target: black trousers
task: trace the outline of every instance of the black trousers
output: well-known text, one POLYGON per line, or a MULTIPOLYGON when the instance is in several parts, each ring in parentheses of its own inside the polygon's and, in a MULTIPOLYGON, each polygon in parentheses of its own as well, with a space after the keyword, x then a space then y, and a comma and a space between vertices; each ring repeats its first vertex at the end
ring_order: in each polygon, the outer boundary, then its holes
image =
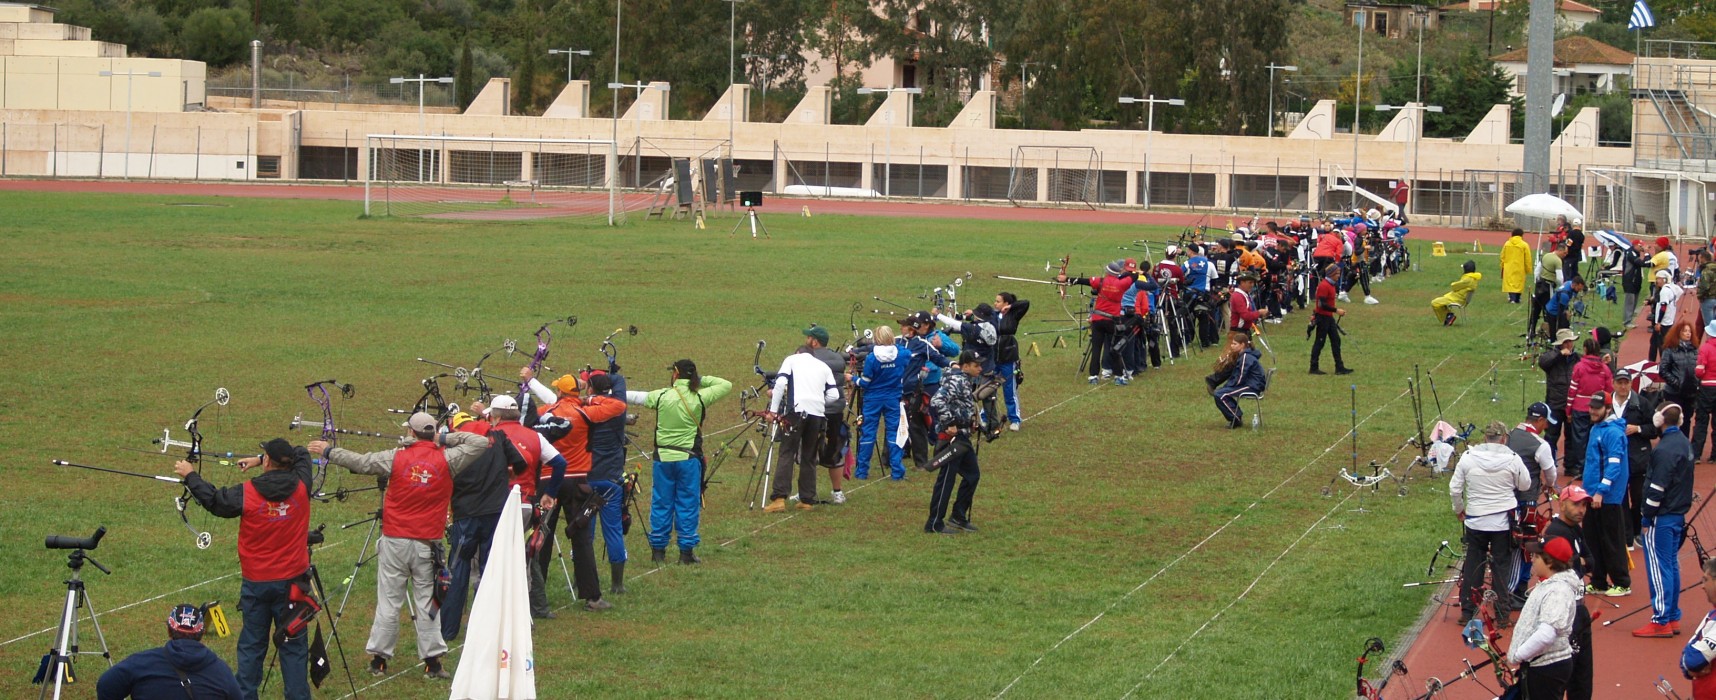
POLYGON ((1206 348, 1219 344, 1217 333, 1217 320, 1221 314, 1219 308, 1209 296, 1208 293, 1194 292, 1187 298, 1187 308, 1191 309, 1199 343, 1201 347, 1206 348))
MULTIPOLYGON (((929 516, 925 526, 926 531, 940 530, 944 525, 950 498, 952 502, 951 520, 968 524, 974 494, 981 476, 978 463, 977 451, 973 444, 958 461, 944 467, 938 472, 932 491, 929 516), (960 482, 955 496, 955 478, 960 482)), ((962 434, 954 439, 969 442, 970 437, 962 434)))
POLYGON ((1557 662, 1541 666, 1529 664, 1523 668, 1524 693, 1520 697, 1529 700, 1562 700, 1566 695, 1569 679, 1573 671, 1574 659, 1564 659, 1557 662))
POLYGON ((1699 461, 1705 453, 1706 438, 1716 429, 1716 387, 1701 386, 1696 396, 1691 443, 1694 459, 1699 461))
POLYGON ((817 458, 825 431, 826 418, 794 413, 783 417, 780 457, 773 473, 771 484, 771 498, 786 498, 792 481, 795 466, 797 470, 798 497, 802 503, 815 503, 817 492, 817 458))
POLYGON ((1115 348, 1116 332, 1116 323, 1114 319, 1106 318, 1092 318, 1089 322, 1090 329, 1088 375, 1099 376, 1104 368, 1118 374, 1124 371, 1124 364, 1115 348))
POLYGON ((843 405, 840 412, 834 412, 825 418, 824 425, 824 434, 820 446, 818 463, 825 468, 832 468, 841 466, 841 460, 849 441, 850 434, 845 419, 843 405))
POLYGON ((1341 337, 1335 318, 1331 316, 1315 315, 1314 322, 1316 335, 1311 351, 1310 367, 1314 370, 1319 368, 1320 355, 1326 342, 1329 346, 1337 369, 1344 369, 1345 367, 1341 354, 1341 337))
MULTIPOLYGON (((1647 473, 1643 471, 1632 471, 1629 475, 1627 501, 1625 505, 1627 514, 1626 521, 1627 529, 1625 542, 1630 543, 1640 536, 1642 525, 1642 507, 1645 496, 1644 492, 1647 473)), ((1636 455, 1629 454, 1629 464, 1636 455)), ((1649 460, 1647 452, 1644 460, 1649 460)), ((1641 463, 1648 464, 1648 461, 1641 461, 1641 463)))
POLYGON ((1543 313, 1552 291, 1552 286, 1546 281, 1539 279, 1535 284, 1531 301, 1527 325, 1528 334, 1536 331, 1539 320, 1543 313))
POLYGON ((1511 597, 1507 594, 1517 573, 1514 549, 1514 539, 1511 531, 1490 532, 1464 528, 1465 557, 1462 572, 1460 602, 1463 613, 1475 613, 1479 603, 1478 595, 1483 588, 1483 577, 1487 565, 1491 582, 1490 590, 1496 591, 1495 612, 1497 619, 1504 617, 1511 608, 1511 597))
MULTIPOLYGON (((572 547, 574 580, 578 598, 587 601, 601 600, 601 587, 596 568, 597 564, 594 546, 595 519, 584 513, 591 505, 596 496, 585 478, 568 476, 562 480, 555 508, 546 513, 543 527, 547 533, 553 533, 563 513, 566 521, 564 532, 572 547)), ((538 554, 536 564, 544 577, 548 576, 553 550, 551 546, 544 545, 538 554)), ((548 480, 538 480, 539 492, 547 488, 548 480)))
POLYGON ((1544 438, 1552 452, 1552 456, 1565 457, 1564 440, 1565 431, 1563 429, 1567 424, 1569 417, 1565 406, 1558 407, 1550 403, 1551 409, 1555 414, 1556 422, 1550 424, 1545 432, 1544 438))
POLYGON ((1601 508, 1590 507, 1583 523, 1583 534, 1591 555, 1590 585, 1599 590, 1615 587, 1631 588, 1628 553, 1625 548, 1626 512, 1623 504, 1605 502, 1601 508))
POLYGON ((927 410, 928 399, 940 384, 917 387, 908 387, 902 395, 908 434, 905 452, 916 466, 923 468, 928 462, 931 456, 932 438, 930 434, 927 410))
POLYGON ((1653 329, 1650 334, 1647 360, 1654 363, 1658 360, 1662 344, 1666 335, 1667 327, 1653 324, 1653 329))
POLYGON ((1575 618, 1571 632, 1571 640, 1574 651, 1570 676, 1565 687, 1566 700, 1593 700, 1594 658, 1592 646, 1592 617, 1586 606, 1582 602, 1575 606, 1575 618))

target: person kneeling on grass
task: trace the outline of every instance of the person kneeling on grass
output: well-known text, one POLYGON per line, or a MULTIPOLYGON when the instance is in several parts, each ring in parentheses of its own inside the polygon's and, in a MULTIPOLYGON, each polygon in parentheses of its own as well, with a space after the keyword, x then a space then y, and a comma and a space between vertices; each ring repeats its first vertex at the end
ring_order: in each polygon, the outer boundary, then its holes
POLYGON ((1250 334, 1236 331, 1231 333, 1227 351, 1218 362, 1216 374, 1226 373, 1226 379, 1212 392, 1218 409, 1227 420, 1228 428, 1239 428, 1242 424, 1243 413, 1238 403, 1239 398, 1247 394, 1261 396, 1266 389, 1267 374, 1261 363, 1261 355, 1253 346, 1250 334))
POLYGON ((1634 631, 1634 637, 1671 637, 1678 633, 1681 614, 1679 606, 1680 580, 1678 553, 1685 537, 1686 515, 1693 498, 1693 460, 1689 440, 1678 430, 1682 407, 1668 403, 1654 413, 1653 422, 1662 432, 1655 449, 1650 453, 1650 464, 1644 498, 1640 511, 1652 610, 1650 623, 1634 631))
POLYGON ((1434 316, 1445 326, 1452 325, 1456 318, 1455 310, 1462 308, 1467 304, 1482 277, 1481 273, 1477 272, 1475 261, 1468 260, 1463 265, 1463 275, 1451 284, 1449 292, 1432 300, 1431 305, 1434 316))
POLYGON ((1518 697, 1540 700, 1560 699, 1572 673, 1574 651, 1570 639, 1576 615, 1575 608, 1581 605, 1580 579, 1572 572, 1570 563, 1574 555, 1572 547, 1566 539, 1555 538, 1541 545, 1531 541, 1525 548, 1533 557, 1532 575, 1540 581, 1533 589, 1521 613, 1507 653, 1507 661, 1519 667, 1519 677, 1525 692, 1518 697))

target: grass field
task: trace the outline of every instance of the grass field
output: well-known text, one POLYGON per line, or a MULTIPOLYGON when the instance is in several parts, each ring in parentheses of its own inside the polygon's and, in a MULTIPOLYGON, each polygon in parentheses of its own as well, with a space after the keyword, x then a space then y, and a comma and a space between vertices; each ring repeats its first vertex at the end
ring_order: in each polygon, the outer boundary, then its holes
MULTIPOLYGON (((1329 499, 1319 493, 1349 456, 1350 383, 1357 389, 1358 462, 1391 459, 1414 429, 1406 382, 1416 364, 1435 369, 1440 401, 1451 420, 1517 419, 1522 391, 1540 396, 1539 376, 1510 359, 1521 308, 1498 304, 1494 257, 1477 258, 1487 279, 1457 328, 1431 320, 1427 302, 1459 274, 1457 253, 1377 286, 1383 306, 1353 305, 1345 323, 1352 377, 1308 377, 1302 312, 1267 330, 1279 365, 1262 430, 1226 430, 1201 384, 1213 353, 1148 373, 1132 386, 1089 388, 1073 367, 1079 350, 1050 348, 1053 335, 1036 336, 1044 354, 1027 359, 1023 429, 984 449, 974 519, 983 533, 947 539, 921 535, 930 479, 855 484, 848 504, 785 518, 746 511, 742 495, 749 460, 731 459, 708 494, 701 567, 651 569, 641 534, 632 533, 631 592, 600 616, 569 610, 536 628, 537 678, 543 697, 952 697, 1331 698, 1351 695, 1352 661, 1366 636, 1396 641, 1419 617, 1429 591, 1398 586, 1418 578, 1435 544, 1458 534, 1442 487, 1420 477, 1402 499, 1387 487, 1356 514, 1356 490, 1340 481, 1329 499)), ((170 508, 177 486, 48 466, 50 457, 168 474, 172 460, 125 451, 180 425, 219 386, 231 390, 231 405, 204 413, 207 450, 245 450, 284 431, 290 417, 319 411, 300 387, 330 377, 356 384, 356 398, 338 403, 340 426, 389 432, 432 370, 416 356, 462 364, 554 317, 577 314, 580 326, 556 333, 552 366, 597 361, 596 344, 612 328, 636 324, 641 333, 619 341, 633 389, 660 386, 668 361, 691 356, 707 372, 747 386, 756 339, 769 340, 765 366, 776 365, 811 321, 843 333, 852 303, 913 296, 971 270, 963 300, 1009 289, 1035 301, 1027 326, 1047 330, 1061 313, 1050 287, 996 283, 991 274, 1041 276, 1045 260, 1070 253, 1074 272, 1093 270, 1132 238, 1166 239, 1177 232, 1137 228, 832 217, 770 219, 773 240, 757 241, 672 223, 574 229, 552 221, 478 224, 358 219, 352 203, 0 193, 0 240, 8 250, 0 325, 10 386, 0 397, 7 483, 0 500, 0 597, 9 613, 0 629, 4 695, 23 696, 63 599, 64 555, 40 548, 41 535, 111 531, 96 554, 115 574, 89 573, 89 591, 117 656, 161 643, 161 616, 173 602, 224 599, 237 627, 236 524, 192 516, 215 533, 215 547, 199 552, 170 508)), ((365 529, 338 530, 374 507, 367 494, 313 511, 331 534, 316 559, 332 589, 351 572, 365 529)), ((360 572, 341 626, 360 689, 374 682, 360 671, 374 595, 372 568, 360 572)), ((409 673, 362 693, 374 697, 444 697, 446 689, 409 673)), ((732 397, 711 408, 711 432, 740 422, 732 397)), ((217 485, 241 479, 229 466, 205 467, 217 485)), ((339 671, 318 696, 348 693, 339 671)), ((489 362, 504 377, 528 357, 489 362)), ((549 591, 555 606, 571 603, 563 584, 549 591)), ((210 642, 230 662, 234 639, 210 642)), ((92 681, 100 659, 80 666, 92 681)), ((414 658, 408 634, 398 655, 414 658)), ((861 326, 888 320, 865 312, 861 326)))

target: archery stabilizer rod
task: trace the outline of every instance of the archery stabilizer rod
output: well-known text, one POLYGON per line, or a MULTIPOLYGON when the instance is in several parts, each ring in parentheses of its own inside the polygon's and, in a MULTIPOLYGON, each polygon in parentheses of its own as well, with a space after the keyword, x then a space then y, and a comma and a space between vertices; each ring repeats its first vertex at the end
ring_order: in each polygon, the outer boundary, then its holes
POLYGON ((997 274, 992 276, 996 279, 1060 286, 1066 286, 1070 283, 1064 283, 1051 280, 1042 280, 1038 279, 1017 277, 1001 275, 997 274))
MULTIPOLYGON (((340 428, 333 428, 332 432, 339 434, 387 439, 394 439, 400 436, 376 432, 363 431, 340 428)), ((304 427, 319 429, 323 428, 323 424, 319 421, 306 421, 300 415, 293 418, 289 424, 288 430, 294 430, 304 427)))
POLYGON ((57 466, 71 467, 115 474, 155 480, 176 484, 184 484, 183 480, 176 477, 131 472, 68 462, 63 460, 53 459, 50 463, 57 466))
POLYGON ((872 296, 873 300, 891 306, 910 312, 911 308, 877 296, 872 296))

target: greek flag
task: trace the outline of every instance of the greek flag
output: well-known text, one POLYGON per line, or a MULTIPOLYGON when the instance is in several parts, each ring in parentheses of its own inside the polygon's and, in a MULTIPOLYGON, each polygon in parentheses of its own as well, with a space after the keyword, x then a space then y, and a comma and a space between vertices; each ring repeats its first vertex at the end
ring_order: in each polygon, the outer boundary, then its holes
POLYGON ((1628 30, 1635 30, 1650 27, 1654 27, 1655 23, 1654 16, 1647 4, 1642 0, 1635 0, 1628 25, 1628 30))

